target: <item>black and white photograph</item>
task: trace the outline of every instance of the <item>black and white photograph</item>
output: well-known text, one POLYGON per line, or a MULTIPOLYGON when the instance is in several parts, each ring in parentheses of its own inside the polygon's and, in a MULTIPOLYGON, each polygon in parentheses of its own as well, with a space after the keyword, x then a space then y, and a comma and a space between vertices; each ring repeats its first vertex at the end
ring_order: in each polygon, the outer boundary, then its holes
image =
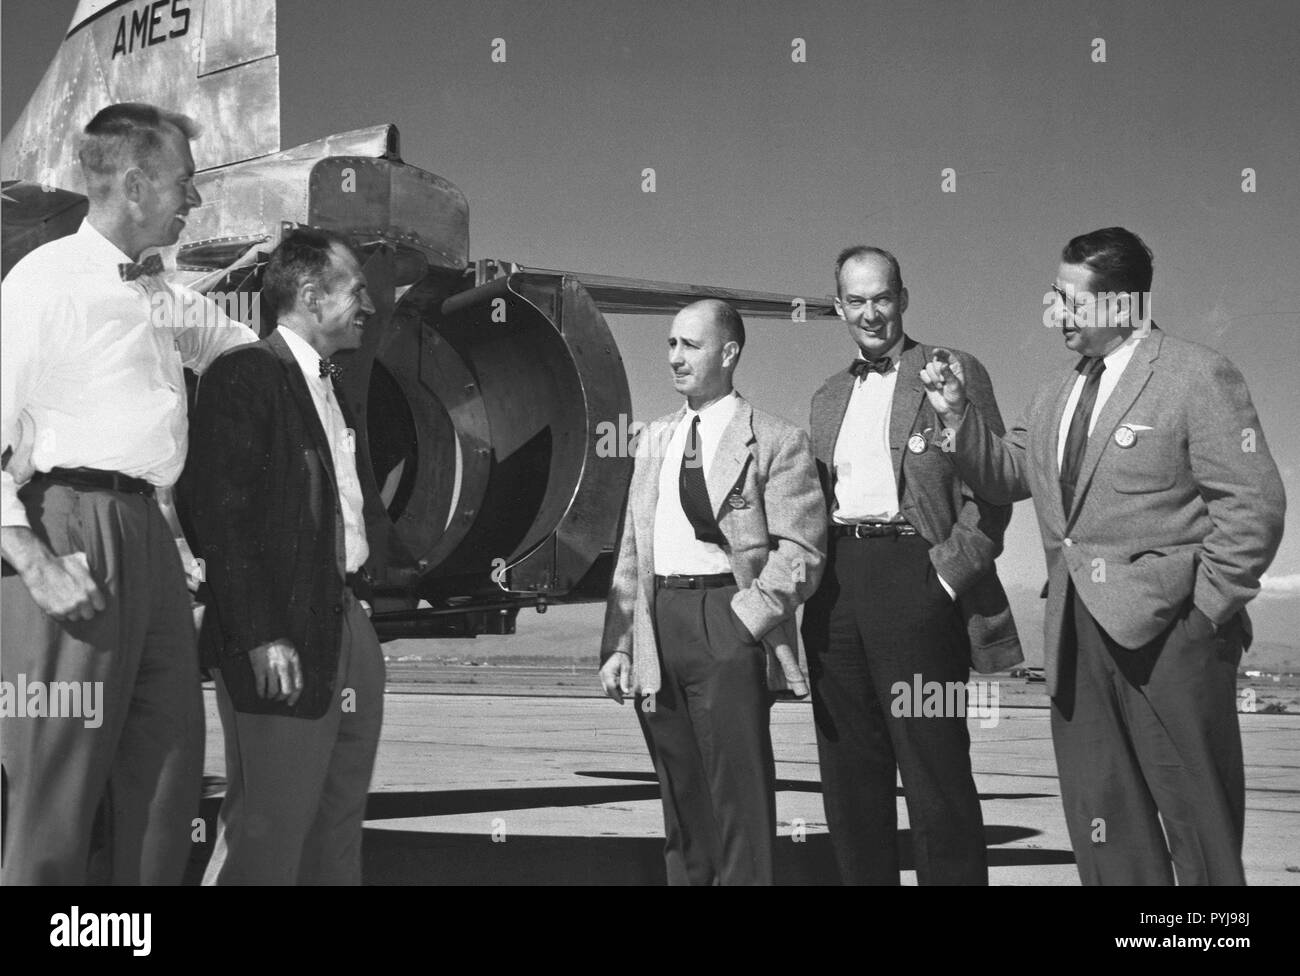
MULTIPOLYGON (((1284 527, 1300 485, 1300 126, 1300 7, 1289 1, 631 0, 11 0, 0 7, 2 127, 0 744, 4 886, 1300 886, 1300 543, 1284 527)), ((1094 932, 1099 946, 1249 952, 1250 904, 1233 894, 1213 902, 1149 897, 1094 932)), ((146 946, 140 924, 117 928, 73 899, 33 938, 52 947, 146 946)))

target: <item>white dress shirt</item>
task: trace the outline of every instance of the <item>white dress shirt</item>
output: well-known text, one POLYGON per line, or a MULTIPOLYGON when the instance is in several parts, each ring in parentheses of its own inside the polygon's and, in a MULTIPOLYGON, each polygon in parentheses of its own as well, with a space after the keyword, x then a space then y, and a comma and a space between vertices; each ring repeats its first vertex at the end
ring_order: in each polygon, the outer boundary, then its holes
POLYGON ((84 220, 78 232, 44 245, 18 261, 0 287, 0 449, 14 453, 0 479, 0 525, 28 526, 28 518, 16 492, 36 472, 58 467, 85 467, 114 471, 146 480, 165 491, 179 478, 187 453, 187 410, 184 366, 201 374, 221 352, 257 339, 250 328, 226 316, 215 304, 184 286, 148 276, 129 283, 122 280, 117 266, 131 260, 84 220))
MULTIPOLYGON (((1135 332, 1120 345, 1104 356, 1104 367, 1098 385, 1097 396, 1090 417, 1088 434, 1091 435, 1106 402, 1113 391, 1136 348, 1137 343, 1143 338, 1142 334, 1135 332)), ((1071 422, 1086 379, 1085 374, 1079 373, 1066 403, 1058 432, 1057 460, 1059 470, 1063 461, 1063 453, 1071 422)))
MULTIPOLYGON (((889 429, 904 337, 885 354, 892 364, 885 373, 867 372, 856 379, 834 449, 834 480, 835 492, 833 521, 848 524, 869 520, 895 520, 899 513, 898 491, 889 441, 889 429)), ((956 599, 955 591, 936 569, 936 577, 951 599, 956 599)), ((866 360, 859 352, 858 360, 866 360)))
POLYGON ((291 330, 281 326, 276 330, 287 343, 302 371, 329 443, 336 477, 344 530, 346 572, 357 572, 364 564, 369 554, 363 519, 363 498, 356 467, 355 452, 355 432, 347 426, 329 377, 319 375, 321 358, 308 342, 291 330))
POLYGON ((698 540, 693 527, 681 506, 679 481, 686 440, 695 417, 700 417, 699 434, 704 475, 707 480, 722 434, 734 416, 738 400, 733 392, 697 412, 688 407, 667 445, 660 472, 654 527, 653 554, 656 575, 705 575, 732 572, 730 560, 718 545, 698 540))
POLYGON ((856 379, 834 447, 834 509, 831 516, 835 522, 850 524, 868 520, 892 520, 899 512, 898 492, 889 442, 889 428, 892 411, 892 402, 898 378, 898 362, 903 341, 901 337, 886 355, 892 363, 886 373, 867 372, 856 379))

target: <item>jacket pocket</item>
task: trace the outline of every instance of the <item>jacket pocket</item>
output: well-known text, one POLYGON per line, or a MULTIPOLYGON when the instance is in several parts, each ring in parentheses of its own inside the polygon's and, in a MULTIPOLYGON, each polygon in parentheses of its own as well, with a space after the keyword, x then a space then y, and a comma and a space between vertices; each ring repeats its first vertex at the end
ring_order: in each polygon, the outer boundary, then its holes
POLYGON ((1126 425, 1120 425, 1110 436, 1112 441, 1106 448, 1110 455, 1108 476, 1115 491, 1124 494, 1139 494, 1169 490, 1174 486, 1184 465, 1184 453, 1174 441, 1172 435, 1146 429, 1135 432, 1126 425), (1132 436, 1129 446, 1121 446, 1120 438, 1132 436))

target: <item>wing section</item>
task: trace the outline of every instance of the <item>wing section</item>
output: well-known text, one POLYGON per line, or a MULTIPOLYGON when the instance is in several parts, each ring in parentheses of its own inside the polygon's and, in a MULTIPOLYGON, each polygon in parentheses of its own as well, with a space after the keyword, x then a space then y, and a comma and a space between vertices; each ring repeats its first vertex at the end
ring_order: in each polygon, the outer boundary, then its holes
POLYGON ((602 312, 621 314, 659 314, 676 311, 688 304, 706 298, 719 298, 729 303, 745 316, 790 319, 801 308, 805 317, 835 316, 832 299, 825 296, 801 296, 726 288, 718 286, 676 283, 576 272, 564 272, 528 268, 541 274, 566 275, 582 284, 602 312))

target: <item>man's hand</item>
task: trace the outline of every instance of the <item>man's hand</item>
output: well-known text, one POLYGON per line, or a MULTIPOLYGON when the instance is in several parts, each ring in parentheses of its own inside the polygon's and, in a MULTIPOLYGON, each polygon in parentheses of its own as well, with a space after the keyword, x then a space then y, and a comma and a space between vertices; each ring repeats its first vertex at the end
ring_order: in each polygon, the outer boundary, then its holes
POLYGON ((610 698, 621 704, 626 696, 631 695, 631 661, 627 654, 620 652, 611 655, 600 669, 599 675, 606 695, 610 698))
POLYGON ((262 698, 283 701, 291 706, 295 705, 303 689, 303 678, 298 655, 291 641, 286 638, 263 644, 249 652, 249 658, 253 668, 258 695, 262 698))
POLYGON ((56 557, 29 528, 24 526, 6 526, 3 530, 3 555, 17 571, 33 599, 41 610, 59 622, 89 620, 106 606, 105 597, 90 572, 86 554, 80 551, 56 557))
POLYGON ((967 403, 964 372, 960 362, 946 350, 934 349, 931 359, 920 372, 919 376, 925 386, 929 402, 945 425, 950 428, 956 427, 964 415, 967 403))

